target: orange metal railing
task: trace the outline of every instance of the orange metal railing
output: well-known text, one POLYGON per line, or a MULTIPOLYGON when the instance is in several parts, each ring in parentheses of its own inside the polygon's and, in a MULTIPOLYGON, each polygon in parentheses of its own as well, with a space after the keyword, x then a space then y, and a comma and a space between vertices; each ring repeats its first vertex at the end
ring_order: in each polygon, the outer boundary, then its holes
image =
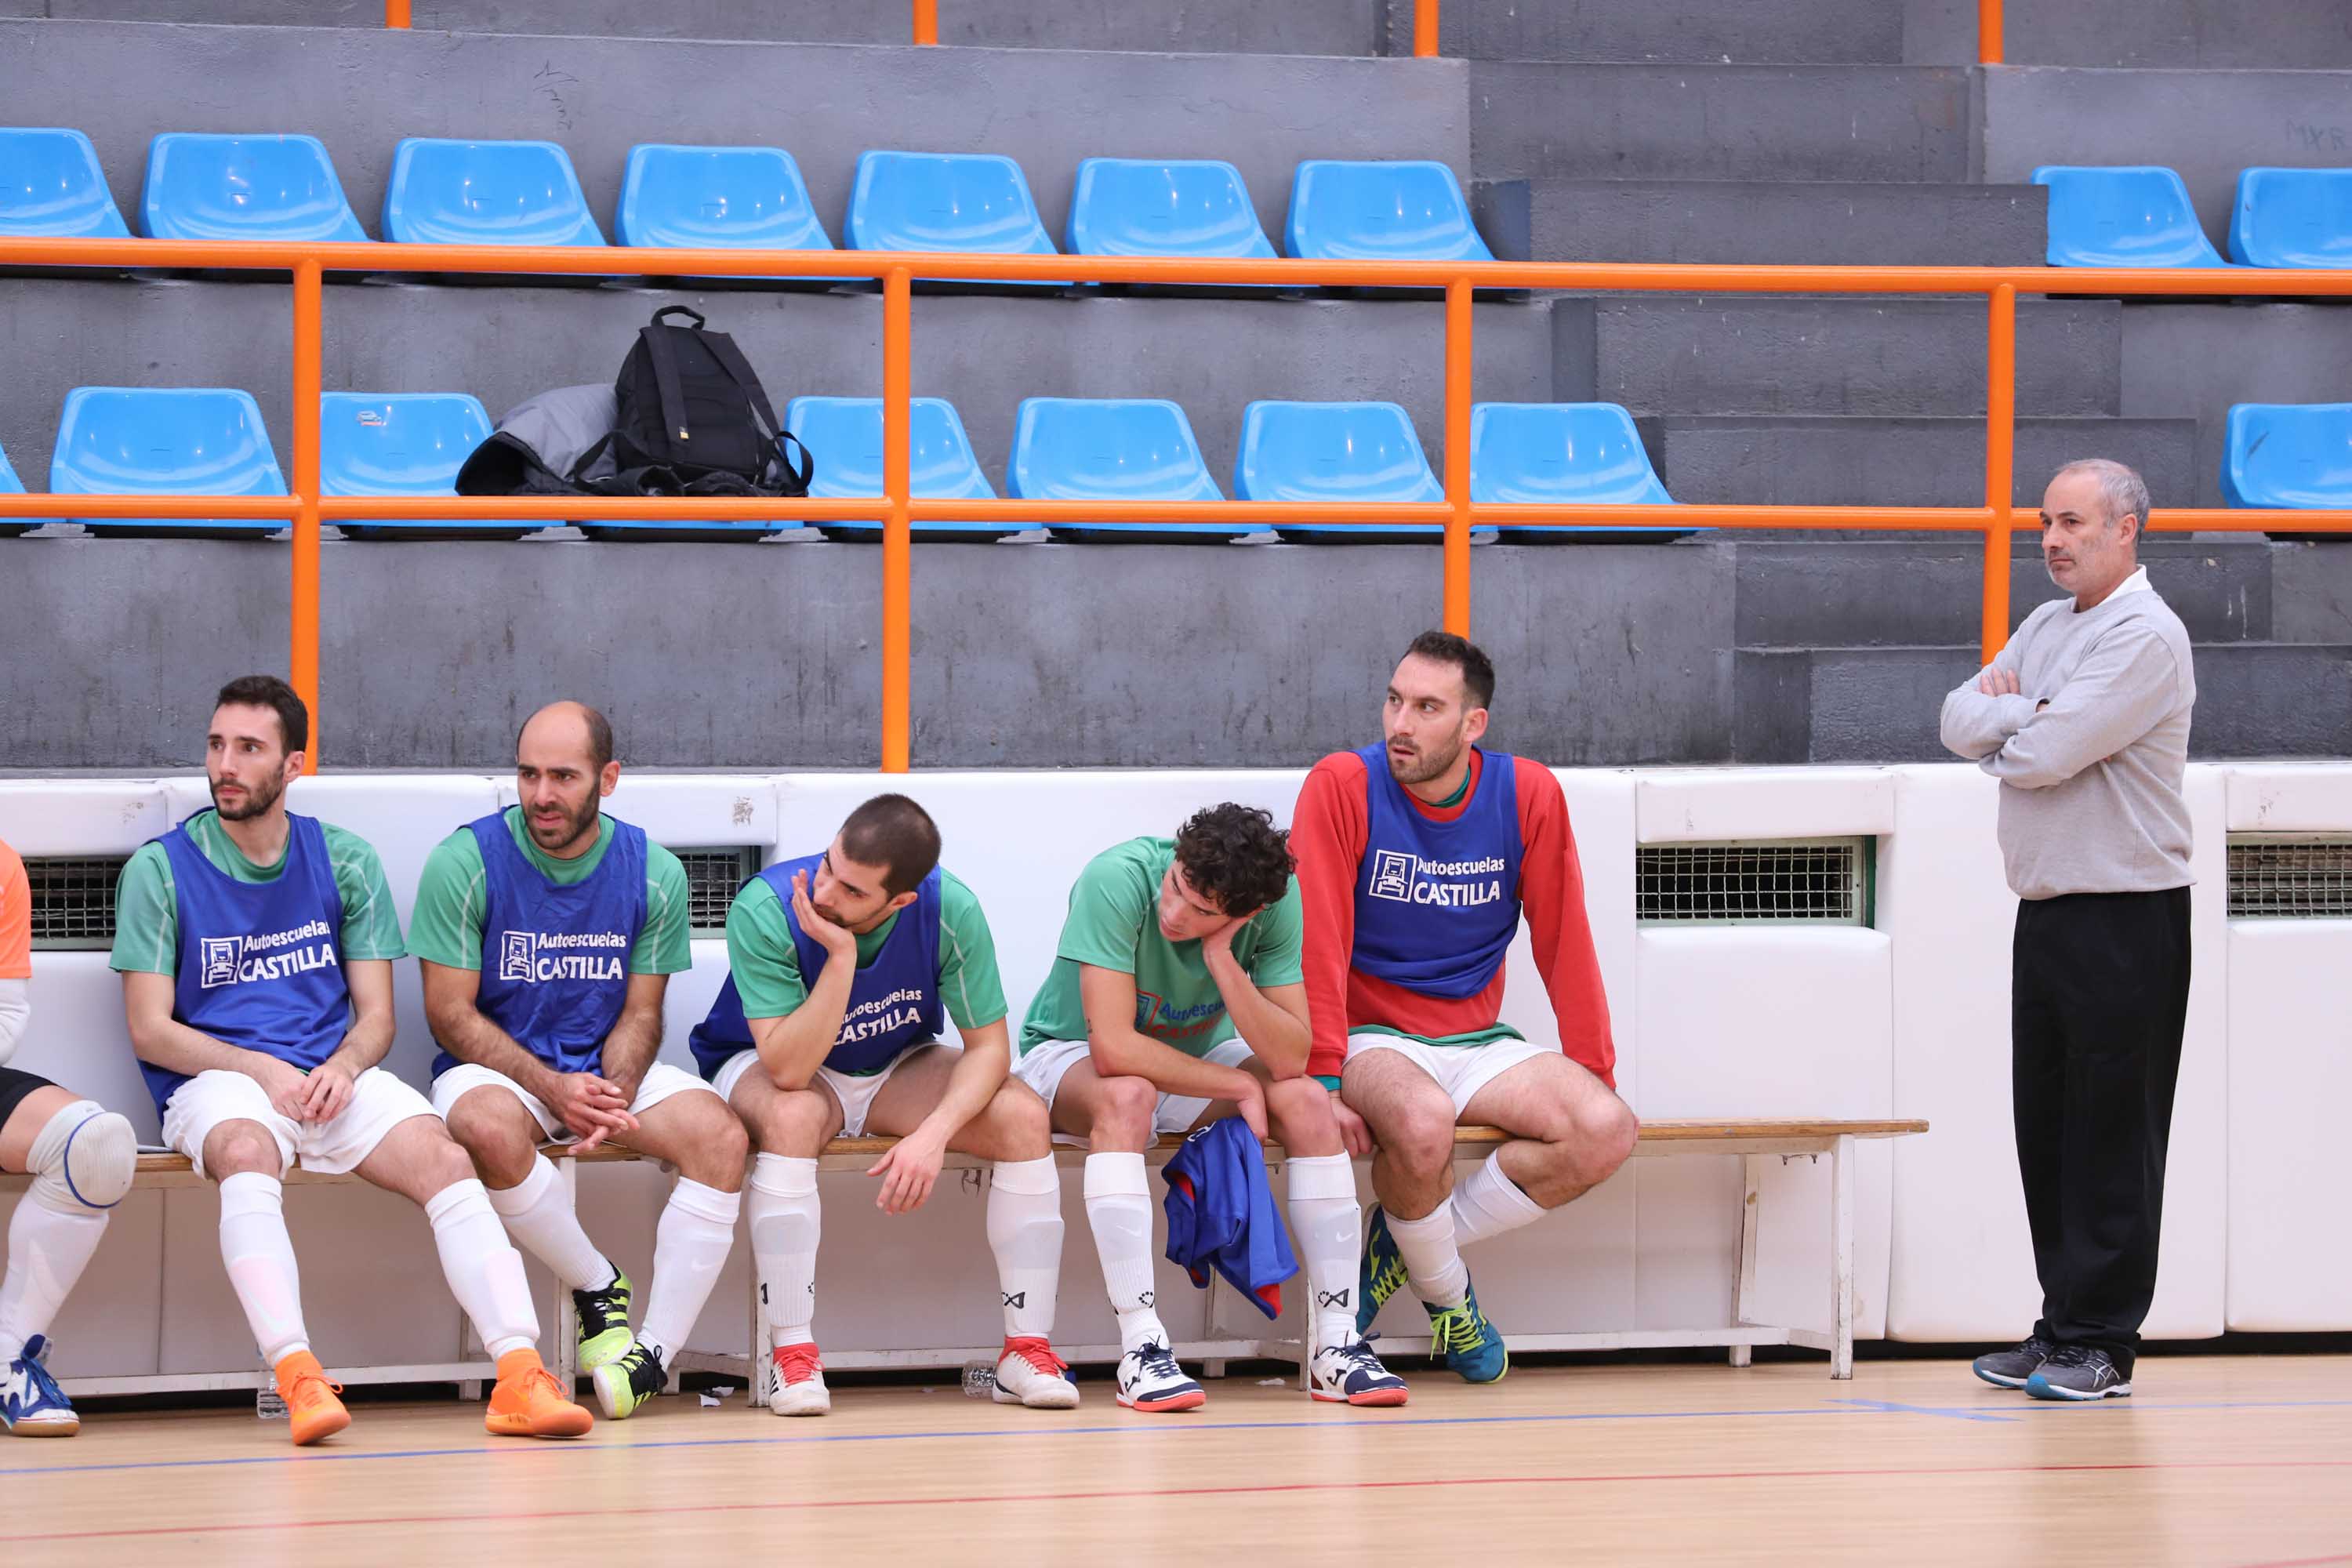
MULTIPOLYGON (((901 773, 910 765, 912 523, 956 519, 1045 523, 1221 521, 1266 524, 1365 521, 1375 509, 1328 503, 923 500, 910 495, 911 283, 915 279, 1431 289, 1444 290, 1444 500, 1378 507, 1379 521, 1442 527, 1442 625, 1466 635, 1471 622, 1472 528, 1625 522, 1623 506, 1474 503, 1468 485, 1475 288, 1648 292, 1979 295, 1988 299, 1988 385, 1983 505, 1900 508, 1677 504, 1672 524, 1722 529, 1982 531, 1982 654, 1989 659, 2008 638, 2011 532, 2039 526, 2036 511, 2011 506, 2016 295, 2020 294, 2352 297, 2352 270, 1738 266, 1663 264, 1238 260, 835 251, 814 252, 0 238, 0 267, 75 266, 292 272, 292 496, 0 495, 0 515, 284 520, 292 523, 289 679, 318 715, 321 523, 398 518, 446 520, 881 520, 883 582, 881 767, 901 773), (604 276, 804 275, 882 282, 886 494, 877 498, 758 500, 530 497, 449 499, 321 497, 319 463, 322 276, 328 270, 364 273, 532 273, 604 276)), ((2162 508, 2147 521, 2153 529, 2352 533, 2352 511, 2162 508)))

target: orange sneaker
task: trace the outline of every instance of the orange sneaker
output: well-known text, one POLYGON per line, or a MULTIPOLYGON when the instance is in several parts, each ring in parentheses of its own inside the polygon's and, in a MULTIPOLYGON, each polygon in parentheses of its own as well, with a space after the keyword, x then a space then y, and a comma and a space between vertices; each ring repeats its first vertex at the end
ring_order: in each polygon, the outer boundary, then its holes
POLYGON ((297 1446, 309 1446, 342 1430, 350 1425, 350 1413, 338 1397, 342 1386, 328 1379, 316 1357, 308 1350, 289 1353, 274 1368, 278 1391, 288 1408, 292 1441, 297 1446))
POLYGON ((493 1435, 543 1436, 576 1436, 587 1433, 593 1424, 591 1412, 570 1400, 553 1374, 545 1368, 535 1350, 527 1348, 509 1352, 498 1362, 499 1377, 489 1401, 485 1427, 493 1435))

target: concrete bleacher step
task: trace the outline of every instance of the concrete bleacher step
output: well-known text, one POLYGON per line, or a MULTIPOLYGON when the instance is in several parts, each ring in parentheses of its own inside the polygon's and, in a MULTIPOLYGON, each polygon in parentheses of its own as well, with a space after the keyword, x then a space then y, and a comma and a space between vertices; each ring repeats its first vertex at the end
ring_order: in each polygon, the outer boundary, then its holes
MULTIPOLYGON (((1987 307, 1974 299, 1629 295, 1553 300, 1555 387, 1562 400, 1611 400, 1644 413, 1706 415, 1832 414, 1885 416, 1980 414, 1986 406, 1987 307)), ((2025 301, 2018 305, 2016 407, 2029 416, 2088 416, 2120 412, 2122 309, 2116 301, 2025 301)))
MULTIPOLYGON (((1455 0, 1441 12, 1441 46, 1444 54, 1476 59, 1595 62, 1788 63, 1901 64, 1906 60, 1906 7, 1882 0, 1455 0)), ((1410 47, 1414 0, 1388 0, 1391 36, 1410 47)))
POLYGON ((2045 249, 2047 190, 2041 186, 1899 183, 1538 179, 1479 182, 1473 194, 1479 226, 1498 257, 1507 259, 1816 265, 2041 265, 2045 249))
MULTIPOLYGON (((1670 415, 1641 421, 1653 439, 1662 478, 1677 500, 1694 502, 1870 506, 1978 506, 1983 493, 1983 422, 1961 416, 1702 416, 1670 415)), ((2018 504, 2037 504, 2050 474, 2068 460, 2105 456, 2140 470, 2155 495, 2192 494, 2196 420, 2026 417, 2017 420, 2013 494, 2018 504)))
POLYGON ((1970 180, 1970 72, 1957 68, 1887 66, 1642 65, 1475 61, 1470 66, 1471 169, 1480 180, 1551 177, 1589 179, 1821 181, 1962 183, 1970 180))
MULTIPOLYGON (((2008 6, 2004 19, 2004 57, 2014 65, 2115 68, 2191 68, 2204 69, 2352 69, 2352 16, 2340 0, 2064 0, 2008 6)), ((1914 63, 1960 63, 1976 58, 1977 0, 1907 0, 1905 19, 1905 60, 1914 63)))

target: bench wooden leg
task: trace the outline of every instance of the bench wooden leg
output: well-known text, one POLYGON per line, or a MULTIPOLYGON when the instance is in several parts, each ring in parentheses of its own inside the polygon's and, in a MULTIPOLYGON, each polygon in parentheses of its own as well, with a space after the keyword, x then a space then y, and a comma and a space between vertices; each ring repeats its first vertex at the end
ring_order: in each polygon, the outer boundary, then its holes
MULTIPOLYGON (((751 1300, 751 1337, 748 1352, 749 1374, 747 1408, 753 1414, 767 1414, 773 1360, 772 1343, 772 1329, 768 1317, 766 1300, 761 1287, 756 1254, 751 1254, 750 1294, 751 1300)), ((749 1248, 747 1226, 747 1253, 749 1248)))
MULTIPOLYGON (((1754 1297, 1760 1181, 1759 1155, 1741 1155, 1742 1191, 1735 1326, 1749 1326, 1753 1321, 1752 1311, 1754 1297)), ((1728 1347, 1729 1364, 1736 1368, 1745 1368, 1752 1363, 1752 1346, 1743 1344, 1728 1347)))
MULTIPOLYGON (((551 1274, 546 1319, 549 1335, 547 1361, 556 1379, 568 1394, 575 1391, 579 1373, 576 1310, 566 1282, 551 1274)), ((567 1204, 577 1214, 577 1161, 565 1156, 555 1161, 567 1204)))
POLYGON ((1831 1217, 1831 1300, 1832 1378, 1841 1380, 1852 1377, 1854 1304, 1854 1244, 1853 1234, 1855 1140, 1849 1134, 1837 1136, 1830 1152, 1832 1185, 1831 1217))

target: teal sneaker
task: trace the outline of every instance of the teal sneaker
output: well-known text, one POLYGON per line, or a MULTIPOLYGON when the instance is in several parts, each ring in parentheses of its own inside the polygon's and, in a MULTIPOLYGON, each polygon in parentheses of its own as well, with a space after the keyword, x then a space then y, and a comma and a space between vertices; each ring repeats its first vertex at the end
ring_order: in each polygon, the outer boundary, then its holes
POLYGON ((1367 1333, 1383 1304, 1408 1282, 1408 1270, 1390 1230, 1383 1209, 1376 1205, 1370 1209, 1366 1222, 1360 1273, 1356 1330, 1360 1338, 1367 1333))
POLYGON ((1474 1385, 1498 1382, 1507 1372, 1507 1352, 1504 1341, 1481 1310, 1473 1286, 1459 1307, 1442 1308, 1423 1303, 1431 1322, 1433 1355, 1442 1355, 1446 1365, 1474 1385))
POLYGON ((635 1340, 628 1323, 633 1288, 626 1276, 614 1268, 614 1282, 601 1289, 572 1291, 572 1297, 578 1322, 578 1367, 582 1373, 593 1373, 625 1355, 635 1340))
POLYGON ((606 1418, 614 1420, 624 1419, 665 1390, 668 1380, 658 1350, 632 1342, 622 1354, 603 1363, 592 1373, 592 1384, 606 1418))

